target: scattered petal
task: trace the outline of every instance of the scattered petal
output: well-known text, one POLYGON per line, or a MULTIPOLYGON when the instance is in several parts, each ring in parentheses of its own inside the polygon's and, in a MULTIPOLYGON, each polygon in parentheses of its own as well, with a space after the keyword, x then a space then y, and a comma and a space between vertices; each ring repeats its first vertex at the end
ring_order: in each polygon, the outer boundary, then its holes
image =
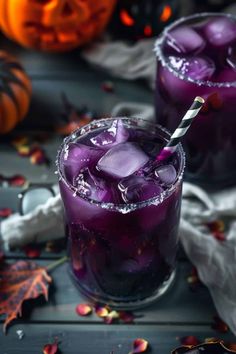
POLYGON ((197 269, 194 267, 192 267, 190 275, 187 278, 187 282, 190 284, 194 284, 200 282, 198 275, 197 269))
POLYGON ((212 232, 218 231, 223 232, 225 231, 225 223, 221 220, 217 220, 215 221, 207 224, 207 225, 212 232))
POLYGON ((35 245, 28 245, 23 248, 23 249, 25 253, 28 258, 38 258, 40 255, 41 254, 41 250, 39 246, 35 245))
POLYGON ((26 145, 19 145, 21 146, 17 147, 17 151, 20 156, 25 157, 29 157, 31 152, 31 150, 30 146, 26 145))
POLYGON ((110 311, 110 309, 109 308, 105 306, 106 307, 98 306, 100 307, 96 307, 95 311, 98 317, 103 318, 107 317, 110 311))
POLYGON ((186 336, 181 338, 180 341, 182 345, 191 346, 195 346, 199 344, 200 342, 197 337, 196 337, 192 335, 188 336, 186 336))
POLYGON ((213 236, 216 240, 221 241, 225 241, 226 239, 226 237, 224 233, 219 231, 215 231, 217 232, 212 233, 213 236))
POLYGON ((146 339, 140 338, 138 338, 134 340, 133 344, 133 348, 131 352, 129 354, 141 353, 145 352, 148 348, 148 341, 144 340, 146 339))
POLYGON ((133 323, 134 321, 134 316, 132 312, 122 311, 120 311, 119 314, 120 319, 125 323, 127 324, 129 323, 133 323))
POLYGON ((56 340, 53 344, 46 344, 43 349, 43 354, 56 354, 58 351, 58 344, 56 340))
POLYGON ((33 149, 33 150, 30 154, 30 162, 35 165, 40 165, 48 162, 48 160, 44 152, 40 147, 37 147, 33 149))
POLYGON ((91 314, 92 312, 92 307, 90 305, 86 304, 80 304, 76 306, 76 313, 81 316, 86 316, 91 314))
POLYGON ((0 217, 4 218, 9 217, 12 213, 12 209, 8 208, 4 208, 0 209, 0 217))
POLYGON ((214 316, 214 323, 212 324, 212 328, 217 331, 221 333, 225 333, 229 331, 229 328, 227 324, 219 317, 218 316, 214 316))
POLYGON ((24 186, 27 182, 26 178, 22 175, 15 175, 13 176, 8 179, 9 181, 10 186, 19 187, 20 187, 24 186))
POLYGON ((114 91, 114 86, 113 82, 109 81, 105 81, 103 82, 101 87, 103 91, 110 93, 113 93, 114 91))
POLYGON ((109 312, 107 316, 105 317, 104 318, 104 322, 107 324, 112 324, 114 321, 119 319, 119 314, 118 312, 113 310, 114 311, 109 312))

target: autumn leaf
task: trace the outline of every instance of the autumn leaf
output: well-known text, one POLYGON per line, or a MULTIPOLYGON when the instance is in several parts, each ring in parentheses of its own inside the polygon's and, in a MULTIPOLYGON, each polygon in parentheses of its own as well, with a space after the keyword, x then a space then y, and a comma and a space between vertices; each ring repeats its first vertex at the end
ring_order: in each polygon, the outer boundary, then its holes
POLYGON ((4 333, 6 333, 6 329, 9 323, 22 314, 22 305, 25 300, 38 298, 41 294, 45 296, 46 300, 48 299, 48 287, 52 280, 46 271, 51 271, 68 260, 66 256, 50 264, 46 267, 41 267, 31 261, 19 261, 13 264, 8 264, 4 262, 0 262, 0 316, 5 313, 6 317, 3 328, 4 333))
POLYGON ((47 273, 46 268, 40 267, 36 264, 32 262, 23 261, 19 261, 13 264, 5 264, 1 267, 0 272, 0 315, 6 314, 5 322, 3 328, 4 332, 6 332, 6 329, 9 323, 16 318, 18 315, 21 316, 22 306, 23 302, 28 299, 33 299, 38 297, 43 294, 47 300, 48 296, 48 290, 49 284, 52 280, 50 276, 47 273))
POLYGON ((46 344, 43 349, 43 354, 56 354, 58 351, 58 343, 56 339, 53 344, 46 344))

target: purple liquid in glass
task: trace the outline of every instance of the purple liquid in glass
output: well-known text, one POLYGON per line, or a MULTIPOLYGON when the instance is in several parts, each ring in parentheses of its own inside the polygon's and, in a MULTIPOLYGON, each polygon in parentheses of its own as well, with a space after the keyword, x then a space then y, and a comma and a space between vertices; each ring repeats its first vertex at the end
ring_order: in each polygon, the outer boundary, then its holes
POLYGON ((184 166, 184 156, 181 145, 168 161, 154 162, 157 155, 169 138, 169 133, 160 127, 139 119, 130 118, 96 120, 87 126, 76 131, 64 141, 58 156, 59 182, 60 190, 65 209, 66 228, 72 274, 81 291, 94 300, 122 308, 132 308, 147 304, 161 295, 172 283, 176 260, 178 241, 178 228, 180 213, 182 178, 184 166))
POLYGON ((202 185, 217 188, 228 185, 235 184, 236 176, 236 122, 235 118, 236 112, 236 18, 230 15, 222 14, 198 14, 179 20, 166 29, 156 43, 156 50, 158 61, 156 87, 156 114, 158 123, 166 127, 173 132, 196 96, 202 96, 206 102, 204 107, 194 121, 191 128, 183 139, 183 143, 186 154, 186 179, 202 185))

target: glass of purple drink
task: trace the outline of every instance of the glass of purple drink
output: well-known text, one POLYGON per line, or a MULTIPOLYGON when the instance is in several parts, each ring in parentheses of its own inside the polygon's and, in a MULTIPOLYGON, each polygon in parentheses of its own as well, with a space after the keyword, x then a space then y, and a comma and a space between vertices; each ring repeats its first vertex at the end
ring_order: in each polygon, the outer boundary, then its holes
POLYGON ((203 13, 180 19, 167 28, 157 40, 155 48, 158 61, 156 87, 156 110, 157 122, 166 127, 173 132, 178 125, 180 120, 195 96, 202 96, 206 102, 198 117, 194 120, 191 130, 184 136, 183 143, 186 154, 186 179, 202 185, 217 188, 236 183, 236 118, 236 17, 226 14, 203 13))
POLYGON ((113 118, 96 121, 76 131, 64 140, 57 158, 60 190, 65 210, 66 231, 68 238, 68 248, 71 261, 70 265, 71 272, 80 290, 87 296, 97 302, 109 304, 117 308, 129 309, 148 304, 163 294, 172 283, 174 278, 178 240, 178 229, 180 214, 182 177, 184 168, 184 154, 180 144, 175 153, 167 161, 153 162, 171 135, 164 129, 141 119, 129 118, 113 118))

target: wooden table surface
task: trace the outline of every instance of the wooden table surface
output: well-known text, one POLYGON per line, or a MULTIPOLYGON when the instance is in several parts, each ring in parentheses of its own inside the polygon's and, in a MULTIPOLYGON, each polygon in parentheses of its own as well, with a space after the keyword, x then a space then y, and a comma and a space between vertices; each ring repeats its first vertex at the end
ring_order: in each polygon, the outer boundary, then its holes
MULTIPOLYGON (((59 338, 60 343, 59 347, 62 354, 108 354, 112 351, 116 354, 126 354, 131 350, 133 339, 140 337, 144 338, 150 342, 150 353, 157 354, 169 354, 171 350, 180 345, 180 338, 185 336, 194 335, 202 341, 206 338, 215 337, 227 340, 235 340, 234 336, 229 332, 225 334, 218 333, 212 329, 213 318, 217 313, 207 289, 201 285, 195 292, 190 289, 187 278, 191 271, 192 266, 182 252, 179 258, 176 282, 170 291, 154 305, 135 312, 136 318, 133 324, 114 324, 108 325, 94 315, 86 317, 79 317, 75 311, 76 305, 85 301, 70 279, 67 270, 67 264, 63 264, 52 272, 53 283, 50 289, 48 303, 41 297, 36 300, 25 303, 22 318, 15 321, 10 327, 6 336, 0 331, 0 354, 41 354, 44 344, 52 342, 55 337, 59 338), (24 331, 24 337, 20 340, 17 334, 18 329, 24 331)), ((52 126, 59 118, 62 111, 61 93, 65 92, 75 105, 86 104, 92 109, 96 110, 99 115, 108 114, 116 103, 123 101, 129 101, 151 103, 153 99, 151 91, 141 82, 128 82, 123 80, 113 79, 115 90, 112 95, 101 90, 101 85, 104 80, 112 80, 106 73, 97 71, 86 65, 79 57, 78 51, 63 55, 42 54, 25 50, 1 38, 2 48, 6 48, 21 59, 33 82, 33 99, 29 115, 25 122, 16 129, 30 135, 37 131, 50 130, 52 126)), ((23 174, 29 181, 38 183, 42 182, 55 183, 57 178, 54 173, 55 167, 53 163, 49 167, 31 165, 28 159, 19 157, 5 138, 0 143, 0 174, 8 175, 23 174)), ((17 195, 21 189, 12 187, 4 188, 0 186, 0 208, 9 207, 16 211, 18 207, 17 195)), ((52 162, 54 162, 56 153, 62 138, 52 133, 47 141, 43 146, 52 162)), ((46 265, 58 258, 62 257, 65 251, 58 253, 48 253, 44 252, 35 260, 38 264, 46 265)), ((27 258, 24 252, 18 250, 6 253, 9 262, 27 258)))

